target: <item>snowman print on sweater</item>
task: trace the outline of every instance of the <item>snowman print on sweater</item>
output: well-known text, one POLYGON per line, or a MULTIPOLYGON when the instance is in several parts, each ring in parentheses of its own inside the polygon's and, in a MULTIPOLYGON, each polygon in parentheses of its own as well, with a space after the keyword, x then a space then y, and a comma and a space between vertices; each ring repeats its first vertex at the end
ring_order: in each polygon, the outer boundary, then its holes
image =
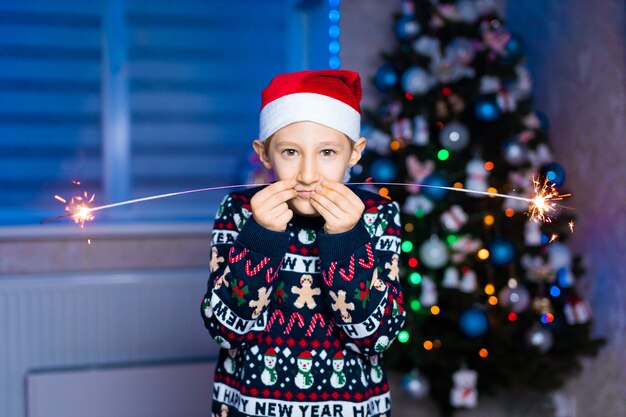
POLYGON ((338 351, 334 356, 332 360, 333 373, 330 380, 331 384, 333 388, 342 388, 346 383, 346 377, 343 371, 344 365, 344 357, 342 352, 338 351))
POLYGON ((388 223, 385 217, 381 219, 380 223, 375 224, 376 219, 378 216, 378 208, 374 207, 371 207, 364 212, 363 216, 364 224, 366 228, 371 237, 384 235, 383 234, 387 227, 388 223))
POLYGON ((224 368, 227 373, 232 374, 235 372, 236 368, 236 361, 237 349, 231 349, 227 350, 228 357, 225 359, 224 364, 224 368))
POLYGON ((312 354, 308 351, 304 351, 298 356, 297 360, 298 372, 296 376, 294 381, 297 387, 301 389, 308 389, 313 385, 314 381, 313 377, 311 373, 312 363, 312 354))
POLYGON ((276 357, 277 357, 275 349, 271 347, 267 349, 264 355, 264 369, 261 374, 261 379, 264 384, 269 386, 275 384, 277 380, 277 373, 275 369, 276 363, 277 362, 276 357))
POLYGON ((238 229, 240 230, 244 227, 243 226, 251 214, 251 211, 247 210, 246 208, 242 208, 241 214, 237 213, 233 214, 233 218, 238 229))
POLYGON ((373 355, 369 357, 369 361, 371 366, 370 374, 371 380, 375 383, 379 383, 382 381, 383 373, 382 368, 379 364, 379 356, 377 355, 373 355))

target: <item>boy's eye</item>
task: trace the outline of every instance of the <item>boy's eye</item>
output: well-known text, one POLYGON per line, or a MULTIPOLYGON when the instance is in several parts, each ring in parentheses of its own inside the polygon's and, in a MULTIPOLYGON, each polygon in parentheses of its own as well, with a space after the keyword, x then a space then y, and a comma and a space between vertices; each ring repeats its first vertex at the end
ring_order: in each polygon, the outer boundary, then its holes
POLYGON ((294 149, 284 149, 281 153, 286 157, 292 157, 296 155, 297 153, 298 152, 294 149))
POLYGON ((332 157, 336 152, 334 150, 330 149, 326 149, 322 151, 322 155, 325 157, 332 157))

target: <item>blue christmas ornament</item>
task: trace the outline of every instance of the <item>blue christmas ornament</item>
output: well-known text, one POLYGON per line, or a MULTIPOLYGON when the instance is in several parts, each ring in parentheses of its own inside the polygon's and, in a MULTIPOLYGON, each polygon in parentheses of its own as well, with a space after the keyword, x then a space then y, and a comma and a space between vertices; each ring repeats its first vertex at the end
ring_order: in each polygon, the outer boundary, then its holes
POLYGON ((502 61, 508 63, 514 63, 518 61, 522 58, 523 54, 523 45, 520 39, 516 35, 511 35, 509 39, 505 45, 505 53, 502 58, 502 61))
POLYGON ((490 262, 494 265, 498 266, 502 266, 510 263, 514 260, 515 256, 515 249, 513 244, 509 240, 501 238, 497 238, 490 242, 488 248, 489 252, 489 256, 490 262))
POLYGON ((395 30, 397 37, 401 40, 405 40, 413 38, 417 36, 420 32, 421 28, 414 15, 406 15, 401 17, 396 21, 395 26, 395 30))
POLYGON ((554 184, 554 186, 559 187, 565 182, 565 172, 561 165, 555 162, 554 162, 545 166, 542 170, 542 172, 545 177, 550 183, 554 184))
POLYGON ((475 104, 475 117, 480 120, 489 122, 497 120, 501 116, 501 111, 495 100, 491 98, 486 97, 482 97, 477 100, 475 104))
POLYGON ((376 159, 371 165, 369 172, 375 181, 382 182, 390 182, 395 179, 397 172, 397 168, 391 160, 385 158, 376 159))
MULTIPOLYGON (((440 187, 448 187, 450 186, 447 178, 442 175, 437 173, 433 173, 424 178, 420 183, 424 185, 440 187)), ((448 193, 448 190, 439 188, 421 187, 420 190, 422 194, 428 198, 433 201, 440 201, 444 199, 448 193)))
POLYGON ((411 94, 424 94, 428 92, 434 84, 433 79, 426 70, 418 66, 407 69, 402 76, 401 85, 403 90, 411 94))
POLYGON ((488 330, 488 321, 486 313, 480 307, 472 307, 460 314, 459 321, 459 325, 463 333, 469 337, 480 337, 488 330))
POLYGON ((374 79, 374 83, 379 90, 384 93, 388 93, 398 82, 398 75, 393 65, 386 63, 379 67, 375 74, 374 79))

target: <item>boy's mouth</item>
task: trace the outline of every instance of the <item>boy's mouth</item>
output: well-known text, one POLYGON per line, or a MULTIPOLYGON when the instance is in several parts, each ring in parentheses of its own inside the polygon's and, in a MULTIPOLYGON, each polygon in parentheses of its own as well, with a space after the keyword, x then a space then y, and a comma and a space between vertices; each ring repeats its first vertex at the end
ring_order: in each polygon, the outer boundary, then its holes
POLYGON ((302 191, 297 191, 297 195, 302 198, 309 199, 310 195, 313 190, 304 190, 302 191))

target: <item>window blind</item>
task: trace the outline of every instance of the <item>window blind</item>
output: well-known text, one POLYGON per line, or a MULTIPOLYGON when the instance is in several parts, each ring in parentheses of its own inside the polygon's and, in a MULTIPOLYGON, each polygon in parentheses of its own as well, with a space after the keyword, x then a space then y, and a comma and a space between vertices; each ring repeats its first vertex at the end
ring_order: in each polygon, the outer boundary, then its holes
MULTIPOLYGON (((0 225, 31 224, 64 213, 64 205, 53 196, 68 198, 87 192, 96 195, 96 205, 191 189, 236 184, 243 181, 253 138, 257 137, 260 92, 274 75, 284 71, 328 67, 328 3, 323 1, 265 0, 151 0, 104 0, 87 2, 80 0, 25 0, 18 2, 0 1, 0 225), (111 111, 124 112, 128 128, 124 135, 117 135, 108 115, 111 111), (112 77, 109 64, 119 65, 119 73, 112 77), (122 100, 110 100, 111 93, 121 94, 122 100), (111 10, 123 12, 111 18, 111 10)), ((97 212, 98 221, 202 221, 212 218, 225 191, 214 191, 152 201, 97 212)))

